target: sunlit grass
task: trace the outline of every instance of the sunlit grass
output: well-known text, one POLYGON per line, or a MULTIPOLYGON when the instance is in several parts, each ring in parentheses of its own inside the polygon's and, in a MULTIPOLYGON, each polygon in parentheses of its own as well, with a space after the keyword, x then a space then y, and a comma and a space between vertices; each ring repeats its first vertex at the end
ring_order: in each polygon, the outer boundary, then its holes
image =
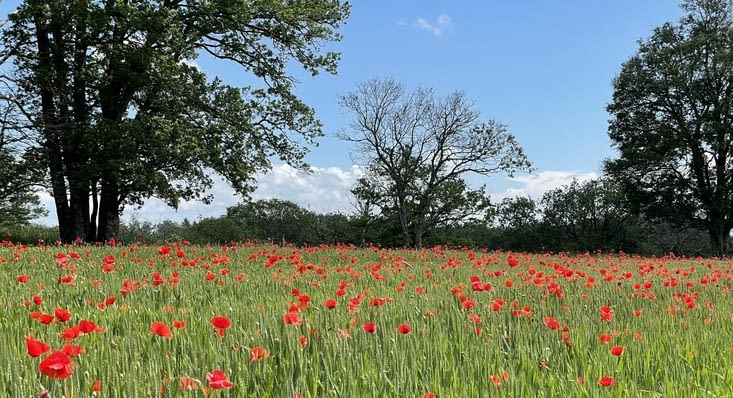
POLYGON ((728 295, 733 268, 728 260, 665 258, 652 259, 598 255, 536 255, 430 249, 418 251, 324 247, 305 249, 271 246, 210 247, 181 245, 165 250, 160 247, 41 246, 0 248, 0 283, 7 287, 0 292, 0 332, 6 338, 0 353, 5 360, 0 377, 0 396, 37 396, 47 389, 50 397, 89 397, 98 379, 101 396, 130 397, 176 396, 331 397, 422 397, 429 392, 441 397, 619 396, 624 397, 733 396, 733 309, 728 295), (73 359, 73 375, 64 379, 51 379, 39 371, 39 364, 48 353, 33 359, 27 354, 25 338, 30 335, 60 350, 67 341, 82 346, 85 352, 73 359), (65 341, 58 335, 84 318, 104 329, 65 341), (71 311, 72 320, 45 325, 30 316, 33 311, 53 315, 56 307, 71 311), (206 374, 221 369, 234 386, 223 390, 210 390, 206 374), (227 317, 232 325, 219 335, 211 324, 212 316, 227 317), (152 322, 162 322, 171 330, 171 339, 150 332, 152 322), (296 312, 301 324, 285 324, 287 312, 296 312), (601 307, 613 309, 610 319, 602 320, 601 307), (250 348, 263 349, 261 357, 253 360, 250 348), (611 354, 611 346, 624 347, 621 356, 611 354), (363 329, 368 321, 377 327, 372 334, 363 329), (611 386, 600 386, 603 376, 612 378, 611 386), (558 323, 550 328, 544 317, 553 317, 558 323), (408 334, 397 329, 402 323, 411 326, 408 334), (601 344, 600 334, 610 336, 610 343, 601 344), (331 310, 324 303, 329 299, 337 301, 331 310), (33 295, 43 299, 40 305, 33 303, 33 295))

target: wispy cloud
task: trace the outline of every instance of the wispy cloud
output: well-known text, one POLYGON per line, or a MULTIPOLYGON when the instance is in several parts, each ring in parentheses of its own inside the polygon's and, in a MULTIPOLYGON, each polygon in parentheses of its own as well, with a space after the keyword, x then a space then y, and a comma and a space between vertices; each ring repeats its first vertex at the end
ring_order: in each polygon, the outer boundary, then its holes
POLYGON ((536 200, 540 199, 545 192, 570 184, 574 180, 582 182, 598 178, 597 174, 593 172, 584 172, 584 173, 569 171, 541 171, 537 173, 509 178, 509 180, 520 185, 519 187, 511 187, 501 192, 491 194, 492 202, 497 202, 504 198, 521 196, 530 197, 536 200))
POLYGON ((440 36, 446 31, 453 27, 454 23, 451 17, 444 13, 438 16, 436 20, 432 22, 424 18, 420 17, 416 19, 415 26, 431 33, 436 36, 440 36))

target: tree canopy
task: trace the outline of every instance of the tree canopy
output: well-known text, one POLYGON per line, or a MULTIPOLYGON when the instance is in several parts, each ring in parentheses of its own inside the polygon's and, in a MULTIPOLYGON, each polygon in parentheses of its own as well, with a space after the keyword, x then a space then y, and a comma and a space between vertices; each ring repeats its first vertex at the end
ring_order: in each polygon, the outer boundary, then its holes
POLYGON ((632 208, 654 220, 664 220, 707 229, 714 252, 721 254, 726 252, 733 221, 733 112, 733 6, 730 0, 688 0, 681 5, 687 13, 677 24, 668 23, 656 28, 648 39, 640 41, 637 53, 624 63, 613 84, 613 98, 608 107, 610 115, 609 137, 619 152, 619 158, 605 162, 605 172, 621 184, 632 208))
POLYGON ((322 134, 313 110, 294 95, 295 78, 291 66, 298 65, 311 74, 336 71, 339 53, 323 50, 323 44, 341 39, 337 29, 348 16, 349 6, 333 0, 265 0, 246 2, 223 0, 128 0, 124 1, 80 0, 25 0, 11 16, 0 34, 0 60, 8 71, 0 76, 4 104, 14 110, 13 132, 28 142, 25 157, 34 161, 37 169, 45 171, 47 185, 54 198, 61 238, 68 241, 80 236, 90 241, 114 239, 118 229, 120 212, 127 206, 141 204, 147 197, 157 197, 174 207, 183 199, 207 199, 206 192, 213 184, 211 173, 222 176, 243 196, 251 192, 254 173, 268 169, 273 156, 302 168, 306 147, 322 134), (213 63, 230 63, 242 69, 241 85, 234 86, 206 73, 195 64, 198 57, 205 57, 213 63))

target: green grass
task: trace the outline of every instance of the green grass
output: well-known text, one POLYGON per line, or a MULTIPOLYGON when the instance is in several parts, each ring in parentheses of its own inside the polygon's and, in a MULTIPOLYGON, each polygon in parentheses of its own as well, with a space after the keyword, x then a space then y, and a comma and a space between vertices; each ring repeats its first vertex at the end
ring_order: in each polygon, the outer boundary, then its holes
POLYGON ((208 390, 208 396, 285 397, 421 397, 429 391, 440 397, 597 397, 733 397, 733 310, 729 293, 733 268, 730 261, 674 258, 650 259, 611 256, 517 255, 519 267, 508 267, 507 253, 430 250, 414 251, 323 247, 306 250, 286 247, 244 245, 235 247, 180 246, 186 258, 159 254, 159 247, 0 247, 0 281, 6 288, 0 291, 0 332, 7 343, 1 346, 0 396, 37 396, 45 388, 51 397, 88 397, 95 380, 101 380, 101 397, 156 397, 190 397, 205 396, 206 373, 221 368, 234 384, 230 390, 208 390), (80 336, 73 341, 86 351, 74 360, 74 373, 67 379, 55 380, 42 375, 37 368, 44 356, 32 358, 26 354, 25 336, 32 335, 59 350, 65 342, 58 337, 65 327, 76 325, 82 319, 92 320, 106 331, 80 336), (71 322, 43 325, 28 315, 32 310, 52 314, 57 306, 72 312, 71 322), (310 298, 309 306, 301 308, 302 325, 286 325, 282 319, 291 304, 300 303, 293 289, 310 298), (216 315, 229 317, 233 323, 222 338, 216 334, 209 321, 216 315), (171 340, 150 333, 151 322, 164 322, 173 330, 171 340), (555 317, 566 331, 570 346, 562 339, 562 330, 550 330, 542 324, 545 316, 555 317), (261 361, 250 362, 249 348, 264 347, 270 354, 261 361), (178 389, 182 378, 197 379, 202 387, 185 391, 178 389), (470 278, 476 275, 493 290, 472 291, 470 278), (79 254, 61 269, 55 260, 57 253, 79 254), (613 321, 605 322, 599 318, 601 305, 614 308, 613 321), (101 267, 105 256, 115 256, 114 272, 103 272, 101 267), (601 387, 597 382, 604 375, 615 377, 613 387, 601 387), (139 288, 122 295, 124 280, 139 283, 139 288), (375 334, 365 333, 361 326, 370 320, 378 326, 375 334), (552 282, 564 291, 562 299, 547 292, 552 282), (609 353, 611 345, 623 345, 624 354, 617 358, 609 353), (154 287, 152 273, 158 271, 167 282, 154 287), (476 303, 469 311, 461 305, 460 294, 476 303), (97 304, 114 295, 116 303, 101 310, 97 304), (506 302, 500 311, 492 310, 491 301, 501 298, 506 302), (329 311, 323 304, 328 297, 337 299, 337 307, 329 311), (518 317, 511 311, 529 306, 532 314, 518 317), (609 345, 599 343, 601 332, 615 336, 609 345), (59 277, 74 274, 74 284, 58 284, 59 277), (405 322, 413 327, 405 336, 396 327, 405 322), (26 304, 35 294, 43 297, 42 305, 26 304), (277 254, 283 258, 267 268, 268 256, 277 254), (694 297, 695 307, 688 310, 684 297, 694 297), (370 306, 374 298, 385 298, 383 306, 370 306), (184 329, 172 328, 176 319, 187 323, 184 329), (177 284, 168 283, 174 271, 180 276, 177 284), (30 278, 25 284, 15 281, 20 274, 30 278), (480 325, 470 319, 469 312, 480 318, 480 325), (350 312, 349 300, 359 301, 350 312), (344 284, 345 296, 335 293, 344 284), (663 286, 674 279, 678 285, 663 286), (491 376, 502 383, 497 388, 491 376), (673 316, 671 306, 680 307, 673 316))

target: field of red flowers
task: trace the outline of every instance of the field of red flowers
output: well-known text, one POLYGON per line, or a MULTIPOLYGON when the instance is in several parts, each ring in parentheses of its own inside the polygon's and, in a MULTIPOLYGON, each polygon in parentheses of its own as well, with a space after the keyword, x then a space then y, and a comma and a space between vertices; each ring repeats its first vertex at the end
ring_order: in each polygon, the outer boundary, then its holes
POLYGON ((531 254, 447 249, 395 250, 343 246, 303 248, 241 244, 225 246, 194 246, 183 243, 162 246, 14 245, 5 241, 0 250, 0 333, 6 338, 0 350, 4 363, 0 378, 0 397, 185 397, 210 396, 275 397, 465 397, 504 396, 733 397, 733 391, 733 267, 731 260, 675 257, 652 258, 598 254, 531 254))

